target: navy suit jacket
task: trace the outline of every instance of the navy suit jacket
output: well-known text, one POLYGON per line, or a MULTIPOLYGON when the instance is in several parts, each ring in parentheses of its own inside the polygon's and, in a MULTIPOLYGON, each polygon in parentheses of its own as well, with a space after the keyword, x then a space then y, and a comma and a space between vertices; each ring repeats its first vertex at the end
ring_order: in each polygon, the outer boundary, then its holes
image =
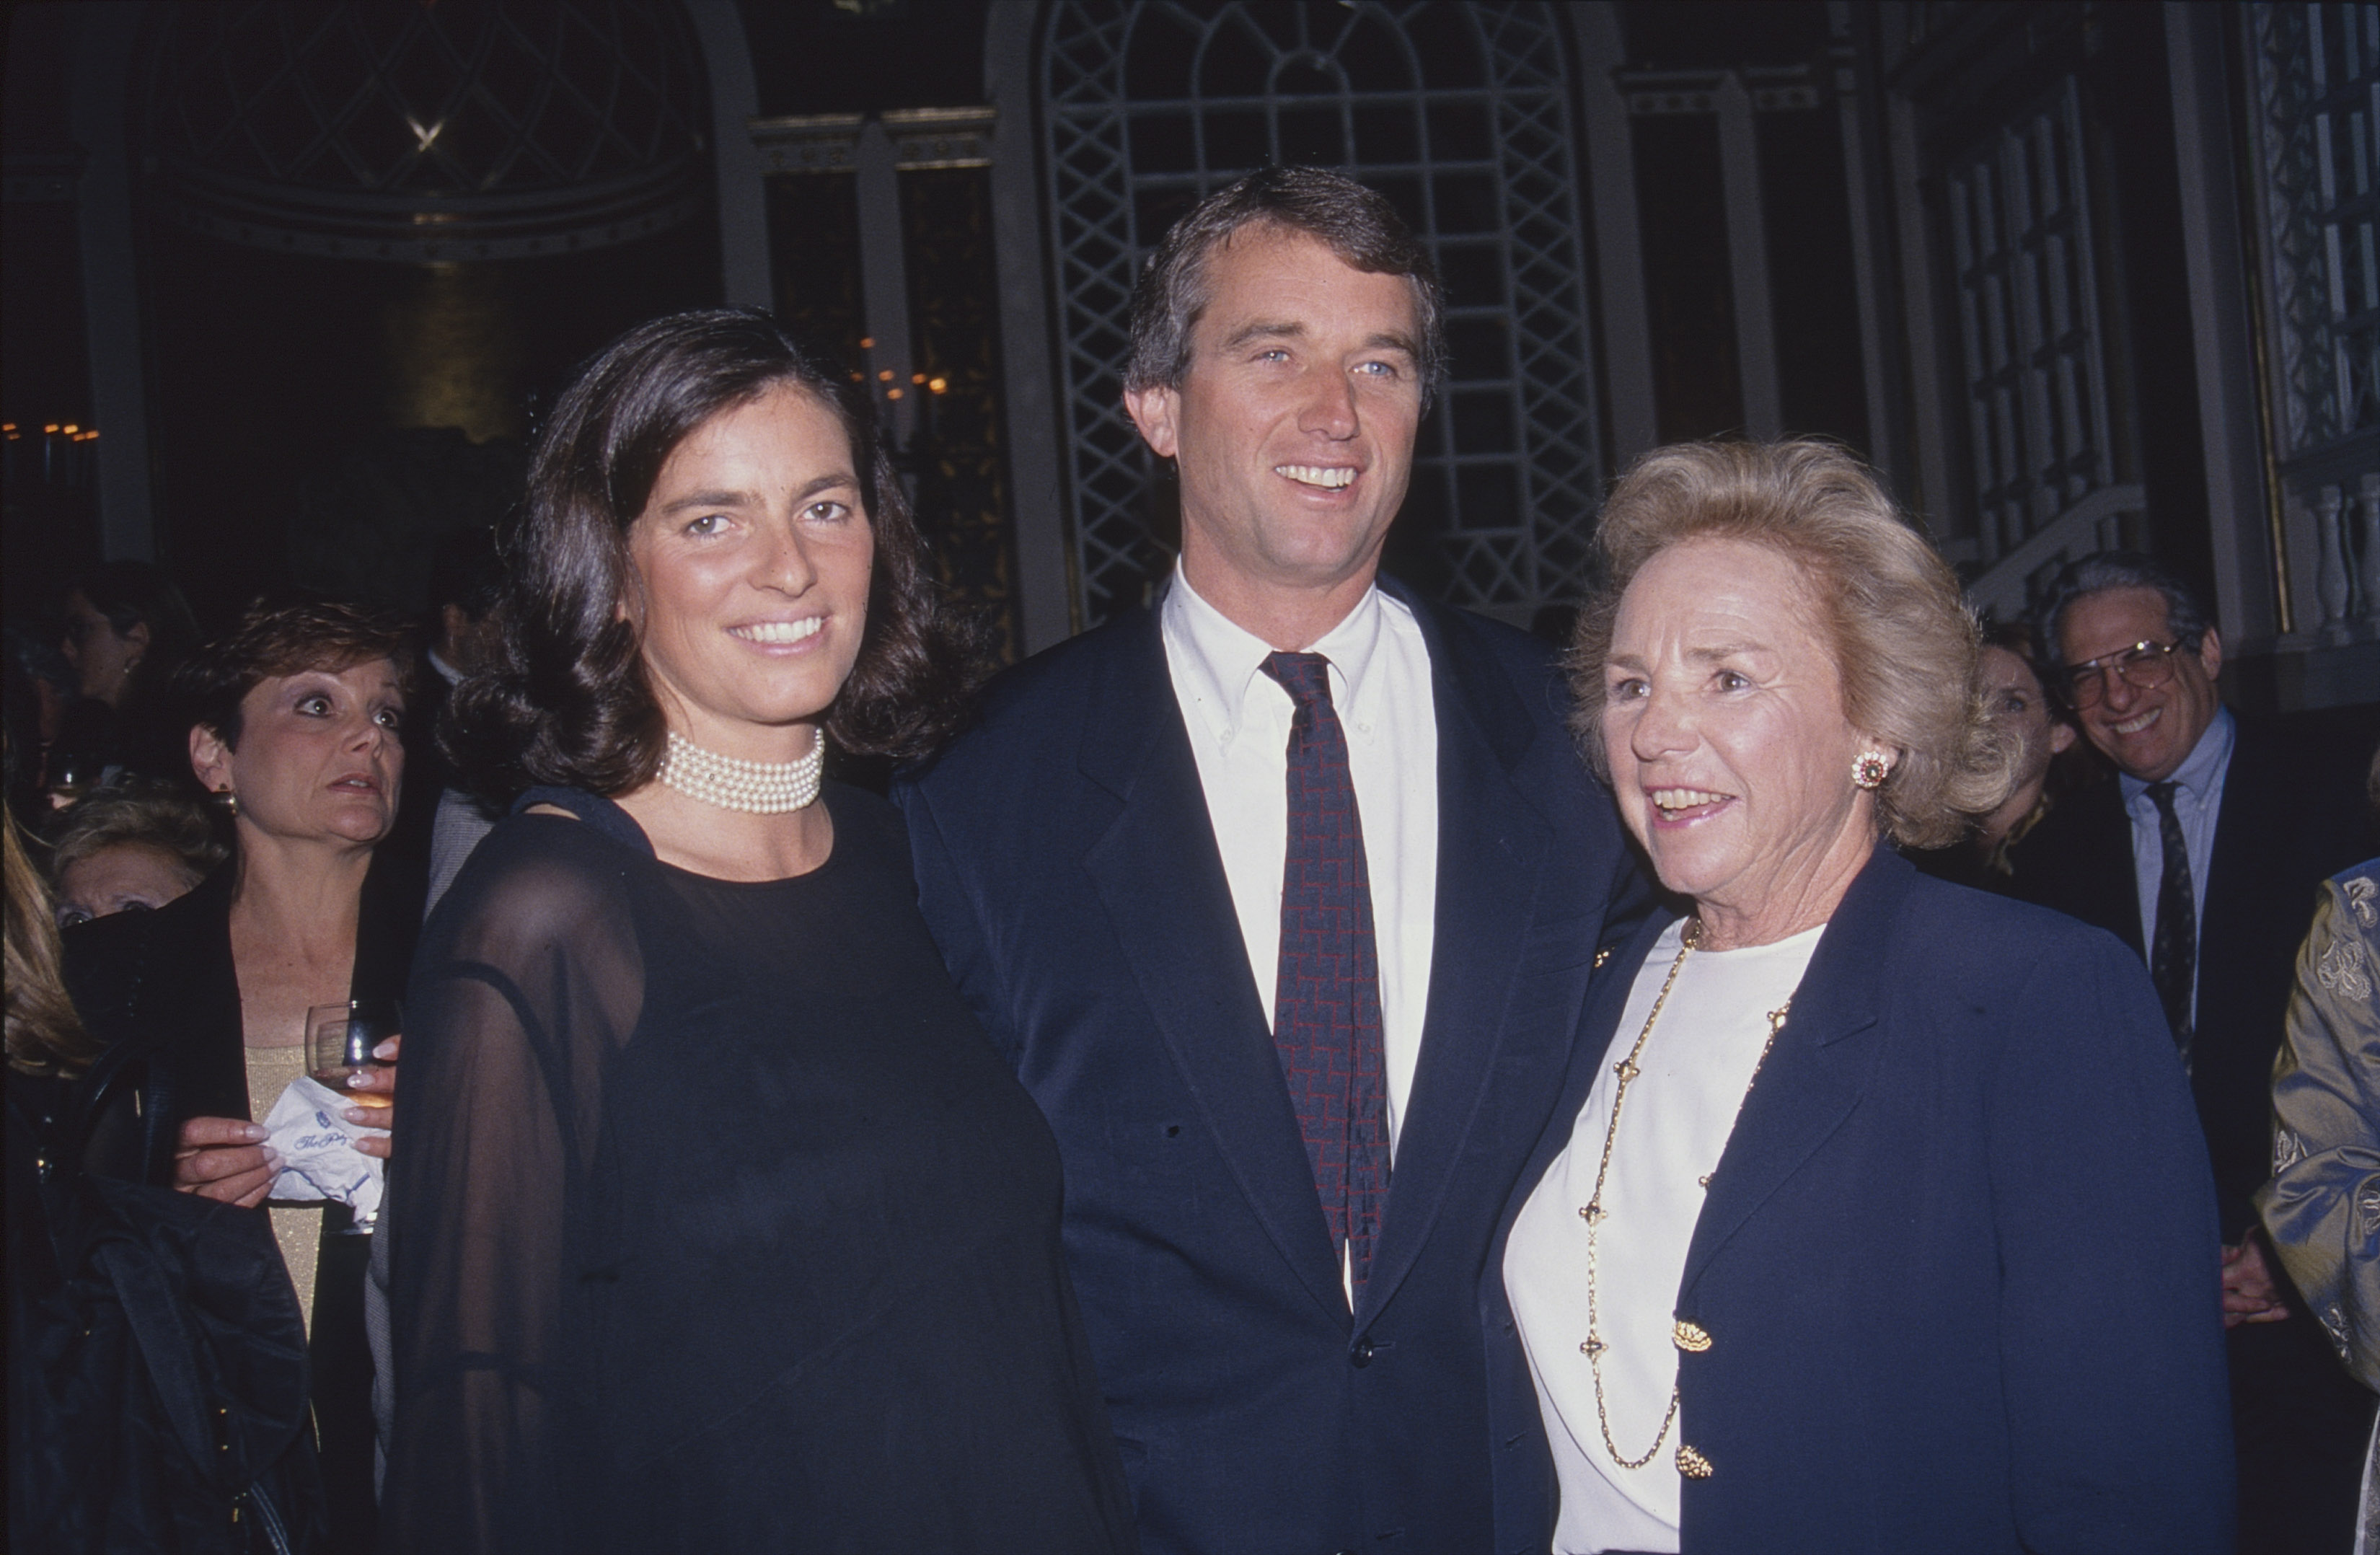
POLYGON ((1384 583, 1415 610, 1429 649, 1438 732, 1439 840, 1433 959, 1421 1056, 1400 1139, 1374 1270, 1352 1315, 1240 929, 1153 612, 1139 612, 1048 651, 994 683, 979 726, 894 793, 908 817, 924 910, 959 987, 1050 1117, 1064 1157, 1069 1259, 1149 1551, 1252 1555, 1390 1547, 1437 1555, 1536 1547, 1544 1536, 1547 1451, 1533 1411, 1490 1450, 1488 1342, 1511 1343, 1507 1329, 1482 1330, 1477 1281, 1497 1217, 1555 1101, 1609 914, 1643 900, 1608 794, 1585 774, 1562 724, 1567 700, 1548 650, 1510 627, 1430 605, 1384 583), (1492 1483, 1505 1464, 1524 1487, 1516 1530, 1494 1533, 1492 1483))
MULTIPOLYGON (((2232 1470, 2213 1189, 2186 1087, 2153 990, 2139 962, 2113 939, 2052 913, 1931 879, 1881 845, 1833 915, 1713 1175, 1673 1309, 1711 1336, 1707 1349, 1680 1356, 1677 1440, 1702 1452, 1713 1473, 1683 1481, 1681 1543, 1685 1555, 1736 1551, 1957 1555, 2211 1555, 2231 1549, 2232 1470)), ((1503 1252, 1512 1220, 1563 1145, 1611 1044, 1631 984, 1665 922, 1646 922, 1597 987, 1560 1104, 1502 1220, 1485 1291, 1501 1304, 1503 1252)))

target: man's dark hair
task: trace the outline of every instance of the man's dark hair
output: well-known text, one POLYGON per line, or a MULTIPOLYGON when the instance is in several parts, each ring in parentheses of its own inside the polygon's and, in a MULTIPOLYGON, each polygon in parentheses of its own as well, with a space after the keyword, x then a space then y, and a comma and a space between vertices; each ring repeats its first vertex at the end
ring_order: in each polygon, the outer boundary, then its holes
POLYGON ((1339 174, 1312 167, 1280 167, 1254 173, 1208 196, 1171 226, 1142 269, 1132 300, 1132 353, 1123 380, 1129 391, 1179 386, 1189 365, 1192 330, 1210 299, 1207 265, 1215 250, 1244 227, 1262 225, 1311 237, 1325 245, 1344 263, 1362 272, 1402 276, 1413 285, 1418 338, 1415 342, 1423 409, 1429 407, 1444 364, 1441 288, 1430 255, 1383 195, 1339 174))
POLYGON ((823 723, 841 751, 898 758, 923 754, 955 728, 966 687, 967 654, 943 603, 900 483, 876 438, 870 407, 859 389, 806 352, 775 320, 754 309, 693 310, 648 322, 613 341, 563 393, 533 448, 526 506, 505 537, 502 644, 495 664, 459 686, 441 735, 447 754, 476 793, 504 794, 544 784, 620 795, 652 780, 665 749, 666 724, 643 665, 639 630, 619 607, 635 584, 628 537, 671 454, 699 427, 782 386, 798 389, 834 414, 848 438, 874 546, 865 636, 856 665, 823 723))
POLYGON ((2165 600, 2168 628, 2180 647, 2195 652, 2213 624, 2192 590, 2175 573, 2149 555, 2131 552, 2112 551, 2092 553, 2070 563, 2057 577, 2039 613, 2045 646, 2051 662, 2063 664, 2063 651, 2060 632, 2065 613, 2082 598, 2119 589, 2145 589, 2158 593, 2165 600))
POLYGON ((475 525, 448 532, 437 541, 431 559, 430 605, 433 614, 450 604, 458 606, 472 622, 484 621, 499 601, 504 576, 493 529, 475 525))

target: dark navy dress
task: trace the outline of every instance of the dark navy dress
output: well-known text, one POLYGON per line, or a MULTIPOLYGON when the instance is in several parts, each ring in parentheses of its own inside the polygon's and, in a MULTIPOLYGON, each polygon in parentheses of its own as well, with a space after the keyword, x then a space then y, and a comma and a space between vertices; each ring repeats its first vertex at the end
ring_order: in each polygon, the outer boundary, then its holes
POLYGON ((624 810, 583 795, 537 794, 579 818, 516 814, 482 844, 431 920, 415 967, 390 1200, 396 1423, 383 1506, 384 1549, 453 1551, 1108 1551, 1132 1549, 1131 1510, 1062 1259, 1061 1166, 1050 1128, 954 992, 917 910, 898 814, 867 793, 830 784, 833 854, 813 873, 771 883, 723 882, 662 864, 624 810))

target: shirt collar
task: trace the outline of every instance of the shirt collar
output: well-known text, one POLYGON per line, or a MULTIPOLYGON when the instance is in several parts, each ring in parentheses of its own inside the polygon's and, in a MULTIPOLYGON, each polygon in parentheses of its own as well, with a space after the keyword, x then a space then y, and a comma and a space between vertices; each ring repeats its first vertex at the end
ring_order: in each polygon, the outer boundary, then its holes
MULTIPOLYGON (((1274 650, 1261 638, 1241 627, 1195 591, 1178 564, 1160 610, 1161 629, 1184 685, 1214 738, 1227 744, 1248 719, 1251 697, 1262 686, 1286 702, 1287 693, 1261 673, 1263 662, 1274 650)), ((1376 584, 1368 588, 1346 616, 1307 650, 1330 660, 1333 701, 1345 719, 1365 697, 1368 674, 1387 627, 1379 592, 1376 584)))
MULTIPOLYGON (((2228 709, 2218 705, 2215 717, 2170 779, 2197 807, 2204 808, 2228 762, 2235 742, 2235 722, 2228 709)), ((2128 774, 2120 774, 2121 787, 2128 807, 2142 800, 2151 784, 2128 774)))

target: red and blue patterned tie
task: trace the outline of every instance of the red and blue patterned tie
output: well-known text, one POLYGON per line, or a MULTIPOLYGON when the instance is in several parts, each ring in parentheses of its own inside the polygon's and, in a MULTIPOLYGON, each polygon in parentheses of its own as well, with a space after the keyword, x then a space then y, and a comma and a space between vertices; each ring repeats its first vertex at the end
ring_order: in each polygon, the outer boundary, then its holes
POLYGON ((1367 867, 1345 734, 1332 705, 1327 659, 1320 654, 1274 652, 1261 668, 1291 695, 1295 706, 1287 749, 1287 832, 1274 1027, 1276 1045, 1304 1136, 1335 1252, 1344 1252, 1355 1291, 1366 1282, 1388 1187, 1390 1164, 1378 959, 1367 867))

